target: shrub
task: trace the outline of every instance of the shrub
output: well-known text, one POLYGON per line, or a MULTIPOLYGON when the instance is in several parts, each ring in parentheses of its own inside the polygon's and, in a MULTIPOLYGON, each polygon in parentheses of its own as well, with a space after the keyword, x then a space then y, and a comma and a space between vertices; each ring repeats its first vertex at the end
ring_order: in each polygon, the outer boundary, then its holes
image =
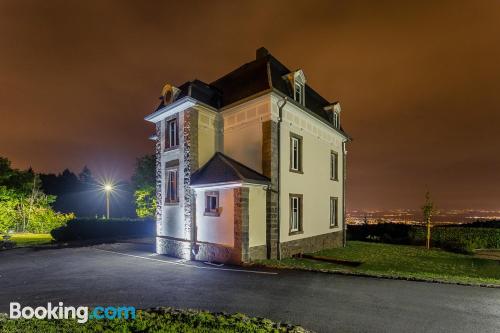
POLYGON ((0 332, 24 332, 28 333, 43 332, 146 332, 155 332, 174 333, 181 332, 197 332, 201 333, 212 332, 251 332, 260 333, 271 332, 275 333, 288 332, 293 333, 310 332, 301 327, 283 323, 279 323, 263 318, 249 317, 243 314, 229 314, 192 310, 182 310, 170 308, 159 308, 143 311, 139 310, 135 320, 116 319, 112 320, 91 320, 81 325, 75 320, 53 320, 27 319, 10 320, 0 314, 0 332))
POLYGON ((349 240, 370 241, 378 241, 386 243, 399 244, 410 244, 411 242, 410 232, 411 226, 402 224, 390 223, 380 223, 378 224, 350 225, 347 228, 347 235, 349 240))
POLYGON ((85 219, 81 218, 77 218, 69 221, 66 225, 55 229, 51 231, 52 237, 57 241, 89 240, 98 239, 113 239, 127 237, 146 237, 155 235, 155 224, 153 220, 130 219, 97 219, 89 218, 85 219))
MULTIPOLYGON (((476 225, 474 227, 461 225, 434 226, 431 231, 431 245, 458 252, 463 252, 468 253, 475 249, 484 248, 500 248, 500 228, 487 228, 476 225)), ((378 241, 386 243, 399 244, 408 244, 412 245, 421 244, 425 244, 426 234, 426 228, 422 226, 386 223, 361 225, 349 225, 347 229, 348 240, 373 241, 378 241)))
MULTIPOLYGON (((500 229, 496 228, 487 228, 464 226, 437 226, 432 228, 431 235, 431 244, 436 246, 455 251, 468 253, 476 249, 482 249, 491 248, 496 249, 500 248, 500 229)), ((412 229, 412 238, 414 242, 423 242, 425 239, 425 228, 413 226, 412 229)))

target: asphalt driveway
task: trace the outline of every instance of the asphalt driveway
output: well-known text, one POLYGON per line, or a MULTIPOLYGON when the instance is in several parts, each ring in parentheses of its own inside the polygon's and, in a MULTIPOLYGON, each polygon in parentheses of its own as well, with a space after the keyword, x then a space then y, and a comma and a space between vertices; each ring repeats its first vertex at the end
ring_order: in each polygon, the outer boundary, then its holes
POLYGON ((151 245, 125 244, 115 244, 90 247, 40 250, 20 249, 0 252, 0 312, 8 312, 11 300, 33 306, 62 301, 67 305, 130 305, 142 308, 165 306, 196 308, 214 311, 241 312, 254 316, 263 316, 278 321, 288 321, 321 332, 500 332, 500 289, 344 276, 320 273, 289 271, 246 270, 236 267, 219 267, 196 263, 191 263, 153 254, 151 245))

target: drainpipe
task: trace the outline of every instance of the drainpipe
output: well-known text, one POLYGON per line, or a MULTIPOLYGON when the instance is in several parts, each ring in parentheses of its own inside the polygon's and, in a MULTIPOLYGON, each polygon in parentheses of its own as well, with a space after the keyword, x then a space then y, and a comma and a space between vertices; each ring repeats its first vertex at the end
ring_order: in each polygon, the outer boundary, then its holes
POLYGON ((278 202, 277 213, 278 219, 277 234, 278 232, 277 239, 277 259, 280 260, 282 256, 281 251, 280 233, 281 217, 280 213, 281 201, 281 177, 280 173, 281 167, 281 130, 282 114, 282 110, 287 102, 287 97, 285 97, 277 102, 278 110, 277 134, 278 141, 277 143, 278 153, 278 169, 277 173, 278 185, 277 183, 278 189, 277 188, 278 196, 278 202))
POLYGON ((346 245, 346 177, 346 171, 347 162, 346 158, 347 152, 346 147, 347 141, 342 142, 343 162, 343 182, 342 187, 343 195, 342 193, 343 208, 342 206, 343 212, 343 219, 342 223, 343 237, 343 247, 347 246, 346 245))

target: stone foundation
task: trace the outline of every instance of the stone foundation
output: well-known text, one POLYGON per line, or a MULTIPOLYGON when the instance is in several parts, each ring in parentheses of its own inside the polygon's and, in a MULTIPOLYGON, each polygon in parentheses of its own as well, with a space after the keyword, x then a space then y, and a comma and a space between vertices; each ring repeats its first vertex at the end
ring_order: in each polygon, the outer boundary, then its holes
POLYGON ((205 243, 198 243, 194 244, 190 241, 163 237, 157 237, 157 253, 189 260, 189 259, 201 261, 205 261, 222 263, 241 264, 241 256, 235 248, 233 248, 217 244, 205 243))
POLYGON ((249 255, 249 260, 263 260, 267 259, 267 247, 266 245, 262 245, 260 246, 250 247, 248 251, 249 255))
POLYGON ((281 243, 281 250, 282 258, 286 258, 301 253, 310 253, 319 251, 325 249, 338 247, 342 247, 343 241, 343 234, 342 230, 337 232, 329 233, 321 235, 299 239, 287 242, 281 243))

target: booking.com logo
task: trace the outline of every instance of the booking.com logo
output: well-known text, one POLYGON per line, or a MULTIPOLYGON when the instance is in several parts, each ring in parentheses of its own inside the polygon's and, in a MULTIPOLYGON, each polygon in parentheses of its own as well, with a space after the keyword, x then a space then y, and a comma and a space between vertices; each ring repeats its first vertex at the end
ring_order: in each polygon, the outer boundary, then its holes
POLYGON ((97 306, 90 311, 88 307, 84 306, 75 307, 73 306, 64 306, 63 302, 59 302, 57 306, 53 306, 51 302, 47 302, 47 306, 39 306, 35 308, 27 306, 21 308, 21 304, 17 302, 11 302, 9 317, 11 319, 30 319, 34 318, 39 319, 76 319, 78 323, 85 323, 89 320, 100 320, 107 319, 111 320, 116 319, 135 319, 136 315, 136 311, 135 307, 129 306, 122 306, 118 307, 112 306, 97 306))

